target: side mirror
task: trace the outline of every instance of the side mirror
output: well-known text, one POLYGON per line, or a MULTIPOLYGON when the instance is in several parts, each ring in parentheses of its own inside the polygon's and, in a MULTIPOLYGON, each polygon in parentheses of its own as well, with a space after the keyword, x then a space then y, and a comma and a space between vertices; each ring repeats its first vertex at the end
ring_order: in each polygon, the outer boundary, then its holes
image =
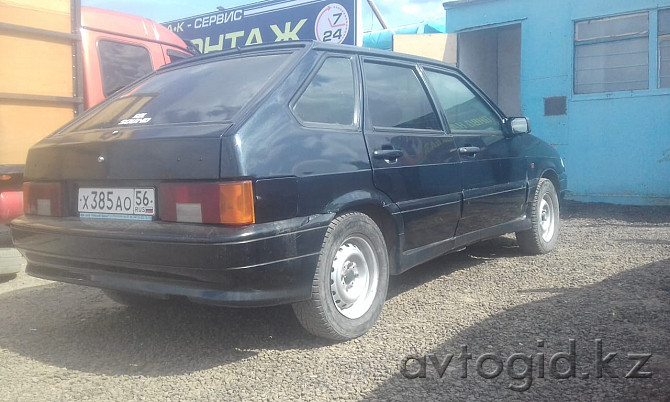
POLYGON ((530 134, 531 130, 529 119, 526 117, 511 117, 513 118, 508 118, 505 125, 506 125, 507 132, 511 135, 515 135, 530 134))

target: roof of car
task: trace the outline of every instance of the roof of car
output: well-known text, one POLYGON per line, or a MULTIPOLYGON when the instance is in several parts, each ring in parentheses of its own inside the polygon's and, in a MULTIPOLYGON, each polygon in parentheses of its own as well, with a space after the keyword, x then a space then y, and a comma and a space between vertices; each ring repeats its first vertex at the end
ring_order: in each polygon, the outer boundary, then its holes
POLYGON ((444 66, 455 67, 455 66, 433 59, 398 52, 348 45, 331 44, 315 41, 304 41, 310 44, 312 48, 318 50, 341 51, 347 51, 359 54, 387 58, 417 62, 421 62, 425 64, 434 64, 444 66))
POLYGON ((455 66, 436 60, 418 56, 391 51, 367 48, 357 46, 338 44, 332 44, 315 41, 303 41, 301 40, 249 46, 211 53, 190 58, 164 66, 160 69, 166 69, 173 65, 181 65, 198 62, 207 59, 216 59, 225 57, 233 54, 252 53, 285 49, 304 49, 304 51, 321 51, 342 52, 376 57, 400 61, 419 62, 423 64, 433 65, 458 70, 455 66))

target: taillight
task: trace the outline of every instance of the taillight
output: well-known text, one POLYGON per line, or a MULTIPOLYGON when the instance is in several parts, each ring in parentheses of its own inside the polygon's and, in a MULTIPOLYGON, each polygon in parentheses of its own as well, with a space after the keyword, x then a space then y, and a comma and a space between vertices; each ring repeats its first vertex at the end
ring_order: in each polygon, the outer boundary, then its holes
POLYGON ((162 221, 223 224, 236 225, 245 225, 255 223, 253 186, 251 181, 238 181, 236 182, 210 183, 167 183, 159 185, 159 203, 160 217, 162 221))
POLYGON ((62 184, 57 182, 51 183, 44 183, 28 182, 23 184, 23 196, 24 214, 29 215, 56 216, 57 217, 64 216, 63 188, 62 184))

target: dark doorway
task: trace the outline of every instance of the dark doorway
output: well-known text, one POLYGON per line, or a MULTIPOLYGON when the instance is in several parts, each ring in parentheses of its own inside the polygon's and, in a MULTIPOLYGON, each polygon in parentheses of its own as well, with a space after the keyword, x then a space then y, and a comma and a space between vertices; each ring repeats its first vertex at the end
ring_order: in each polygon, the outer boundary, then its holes
POLYGON ((508 116, 520 116, 524 114, 521 105, 520 75, 521 71, 521 23, 501 27, 484 29, 460 33, 458 39, 458 65, 489 97, 495 101, 508 116))

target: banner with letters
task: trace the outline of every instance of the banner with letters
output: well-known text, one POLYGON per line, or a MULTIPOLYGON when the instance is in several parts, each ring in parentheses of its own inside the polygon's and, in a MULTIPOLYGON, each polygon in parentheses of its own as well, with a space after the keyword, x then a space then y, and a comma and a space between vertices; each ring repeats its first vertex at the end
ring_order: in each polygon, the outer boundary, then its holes
POLYGON ((363 37, 358 31, 359 25, 360 4, 359 0, 272 0, 260 2, 163 23, 169 29, 185 40, 189 40, 203 53, 259 44, 295 40, 316 40, 324 42, 360 45, 363 37))

